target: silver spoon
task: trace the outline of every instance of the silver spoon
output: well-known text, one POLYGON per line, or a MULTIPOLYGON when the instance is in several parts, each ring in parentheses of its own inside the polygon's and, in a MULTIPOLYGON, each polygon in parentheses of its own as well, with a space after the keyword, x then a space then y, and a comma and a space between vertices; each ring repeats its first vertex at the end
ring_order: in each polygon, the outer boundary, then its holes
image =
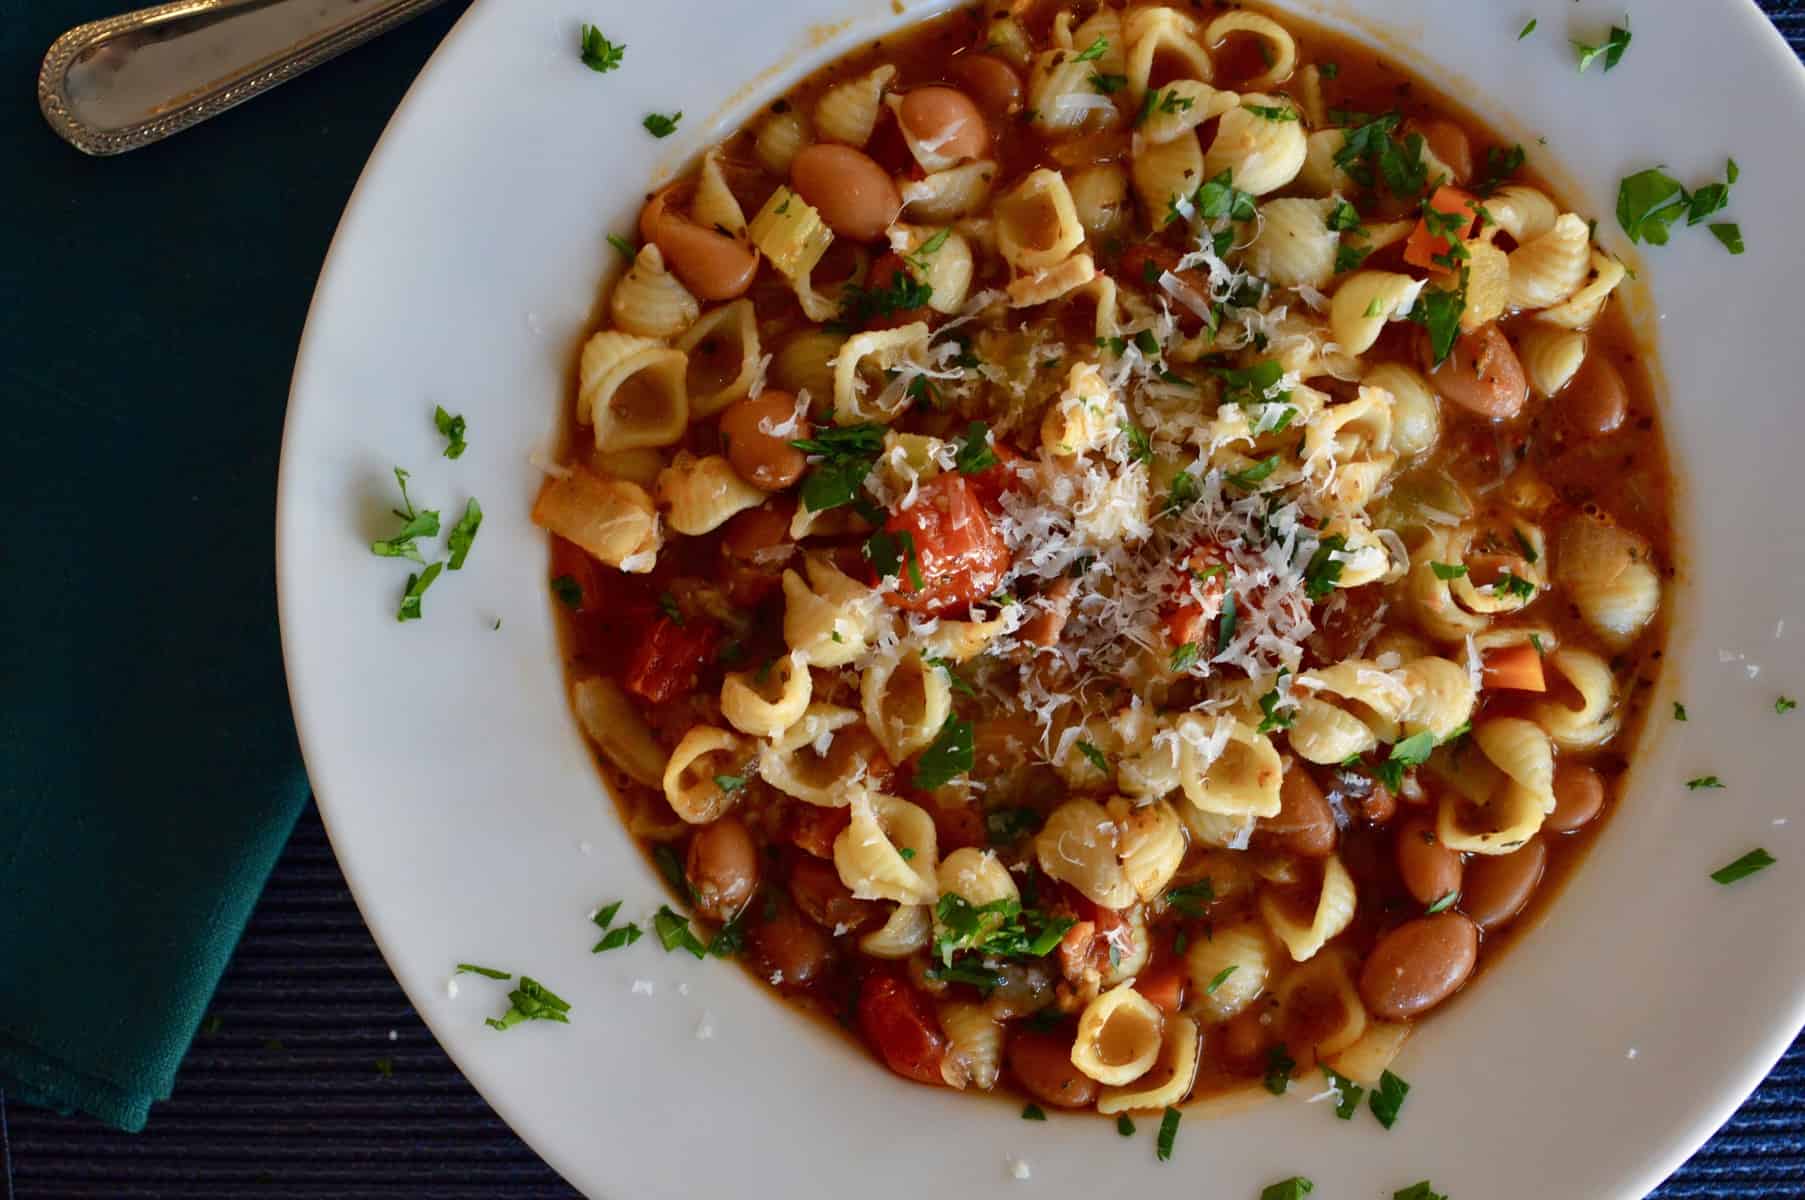
POLYGON ((199 123, 379 35, 436 5, 441 0, 179 0, 73 28, 51 45, 38 77, 39 106, 57 134, 88 154, 109 156, 144 146, 199 123))

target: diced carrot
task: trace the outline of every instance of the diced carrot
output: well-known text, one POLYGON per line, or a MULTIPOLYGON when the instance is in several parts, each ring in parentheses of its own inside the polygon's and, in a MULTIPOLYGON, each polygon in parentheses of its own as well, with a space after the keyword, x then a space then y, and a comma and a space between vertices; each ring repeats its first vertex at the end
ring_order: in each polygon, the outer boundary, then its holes
MULTIPOLYGON (((1437 222, 1442 232, 1432 232, 1426 218, 1419 221, 1407 240, 1403 254, 1404 262, 1429 270, 1446 270, 1445 265, 1434 260, 1439 256, 1446 257, 1452 244, 1445 233, 1449 227, 1446 222, 1437 222)), ((1476 217, 1477 202, 1473 196, 1457 188, 1444 185, 1436 190, 1425 207, 1455 219, 1465 218, 1452 232, 1463 239, 1469 235, 1476 217)))
POLYGON ((1484 689, 1496 689, 1541 692, 1547 691, 1541 655, 1530 643, 1491 650, 1484 656, 1482 666, 1482 681, 1484 689))
POLYGON ((1172 961, 1141 973, 1135 981, 1134 988, 1163 1011, 1170 1014, 1179 1011, 1185 972, 1182 962, 1172 961))

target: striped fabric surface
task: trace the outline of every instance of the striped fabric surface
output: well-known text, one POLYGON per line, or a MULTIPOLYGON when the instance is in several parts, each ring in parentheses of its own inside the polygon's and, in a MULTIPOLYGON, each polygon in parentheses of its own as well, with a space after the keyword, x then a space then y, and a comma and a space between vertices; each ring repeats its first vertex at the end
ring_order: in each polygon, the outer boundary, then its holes
MULTIPOLYGON (((271 1200, 563 1200, 575 1194, 506 1127, 457 1071, 413 1013, 367 932, 334 861, 318 817, 310 810, 302 819, 219 989, 208 1028, 190 1051, 171 1100, 156 1107, 144 1134, 122 1135, 90 1121, 0 1104, 0 1174, 12 1200, 254 1197, 271 1200)), ((1803 1037, 1726 1126, 1653 1195, 1658 1200, 1805 1197, 1805 1042, 1803 1037)), ((451 5, 388 39, 389 45, 349 56, 319 73, 417 69, 460 5, 451 5)), ((1764 5, 1790 43, 1805 55, 1805 0, 1768 0, 1764 5)), ((330 86, 330 78, 316 78, 284 90, 330 86)), ((371 114, 371 138, 382 116, 371 114)))

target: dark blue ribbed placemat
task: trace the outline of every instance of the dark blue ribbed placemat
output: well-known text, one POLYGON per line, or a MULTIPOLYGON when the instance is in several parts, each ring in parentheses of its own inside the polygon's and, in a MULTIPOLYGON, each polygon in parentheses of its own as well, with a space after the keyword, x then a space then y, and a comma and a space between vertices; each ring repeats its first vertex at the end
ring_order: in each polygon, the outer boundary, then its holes
MULTIPOLYGON (((209 1024, 184 1063, 172 1100, 157 1106, 145 1133, 124 1136, 90 1121, 0 1104, 0 1180, 10 1180, 12 1200, 158 1200, 253 1197, 269 1200, 564 1200, 576 1195, 501 1122, 452 1065, 408 1005, 370 938, 340 875, 316 814, 308 810, 278 866, 217 995, 209 1024)), ((1655 1194, 1657 1200, 1747 1200, 1805 1196, 1805 1038, 1801 1038, 1732 1120, 1655 1194)), ((259 108, 320 104, 350 75, 388 81, 393 103, 462 5, 457 3, 220 121, 253 121, 259 108)), ((334 135, 372 144, 390 109, 336 110, 334 135)), ((1805 54, 1805 0, 1766 0, 1765 7, 1794 48, 1805 54)), ((292 231, 316 239, 323 255, 327 229, 292 231)))

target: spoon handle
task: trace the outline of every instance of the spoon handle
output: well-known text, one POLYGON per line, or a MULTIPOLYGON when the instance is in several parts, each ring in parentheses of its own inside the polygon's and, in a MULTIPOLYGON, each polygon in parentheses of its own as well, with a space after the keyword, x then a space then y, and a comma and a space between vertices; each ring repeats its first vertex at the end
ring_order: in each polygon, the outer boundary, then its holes
POLYGON ((441 0, 178 0, 73 28, 50 46, 38 78, 39 105, 54 131, 86 154, 113 155, 144 146, 204 121, 414 17, 441 0))

